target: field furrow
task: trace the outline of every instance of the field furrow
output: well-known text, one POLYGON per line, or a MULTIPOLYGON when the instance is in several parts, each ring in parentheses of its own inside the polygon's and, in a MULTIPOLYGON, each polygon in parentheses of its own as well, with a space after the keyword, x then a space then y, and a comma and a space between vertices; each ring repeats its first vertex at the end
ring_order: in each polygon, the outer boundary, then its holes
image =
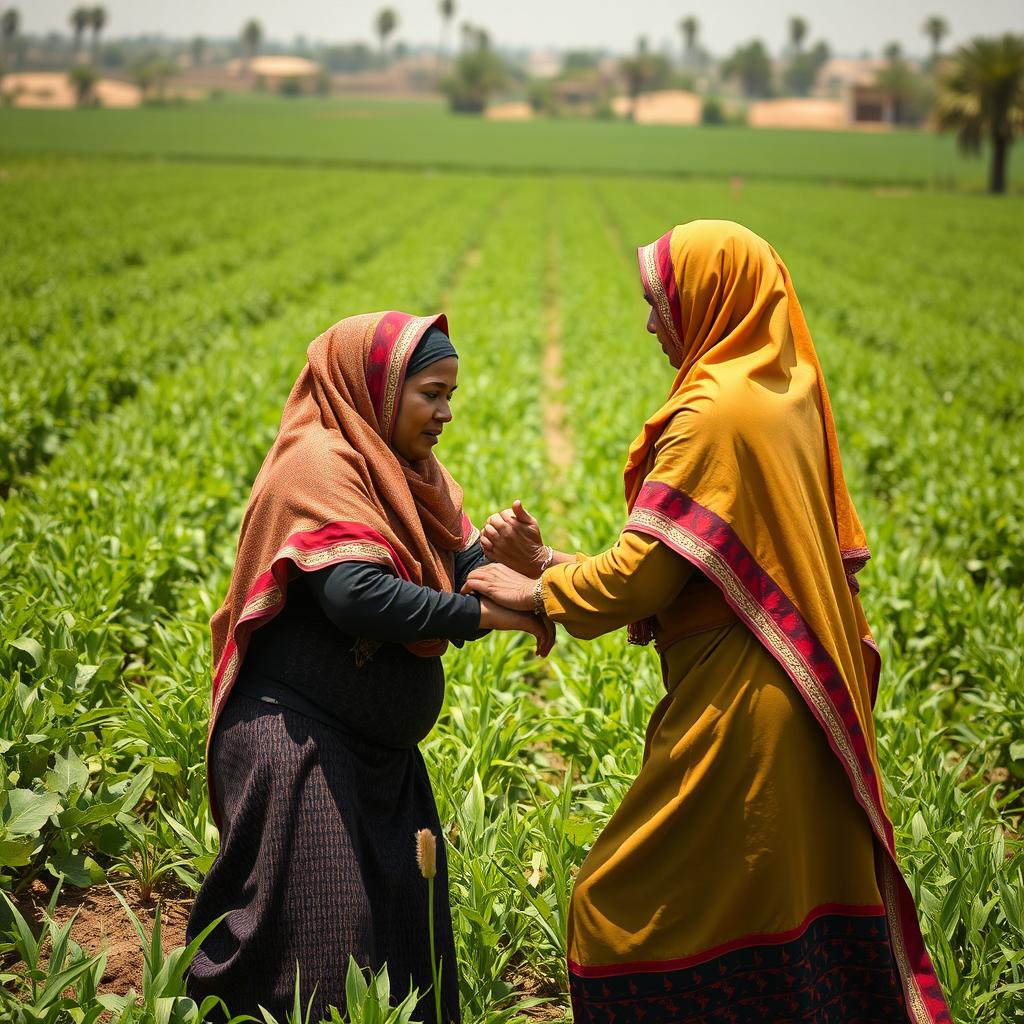
MULTIPOLYGON (((0 251, 0 596, 0 891, 26 896, 61 875, 71 889, 129 876, 167 894, 193 891, 215 856, 218 838, 208 817, 203 760, 210 678, 208 621, 228 586, 244 504, 310 340, 340 317, 370 309, 445 310, 460 358, 459 388, 439 455, 465 489, 466 509, 476 523, 520 497, 556 546, 594 553, 613 543, 625 519, 621 472, 629 443, 666 394, 673 374, 649 334, 634 248, 695 217, 737 218, 772 240, 791 268, 830 383, 849 479, 874 551, 862 592, 886 660, 876 717, 891 814, 939 972, 961 1024, 1012 1022, 1024 976, 1024 853, 1018 837, 1024 806, 1024 496, 1021 489, 1021 319, 1013 210, 972 197, 870 191, 822 185, 600 176, 497 176, 240 164, 10 159, 0 183, 0 213, 11 226, 0 251)), ((663 692, 658 659, 616 633, 585 644, 564 636, 544 663, 521 637, 499 633, 446 655, 446 706, 424 749, 448 843, 465 1024, 516 1020, 524 996, 545 999, 554 1018, 566 1009, 565 926, 574 872, 639 769, 646 721, 663 692)), ((715 154, 693 155, 694 168, 728 161, 729 133, 715 154)), ((508 159, 498 152, 454 152, 456 163, 508 159)), ((191 145, 167 110, 172 152, 191 145)), ((338 142, 324 124, 320 155, 331 161, 338 142)), ((656 133, 642 137, 660 161, 670 157, 656 133)), ((576 167, 577 155, 558 150, 560 169, 576 167)), ((99 141, 69 138, 67 146, 87 150, 99 141)), ((821 166, 839 166, 843 141, 821 166)), ((265 151, 255 134, 240 152, 265 151)), ((565 140, 590 144, 573 126, 565 140)))

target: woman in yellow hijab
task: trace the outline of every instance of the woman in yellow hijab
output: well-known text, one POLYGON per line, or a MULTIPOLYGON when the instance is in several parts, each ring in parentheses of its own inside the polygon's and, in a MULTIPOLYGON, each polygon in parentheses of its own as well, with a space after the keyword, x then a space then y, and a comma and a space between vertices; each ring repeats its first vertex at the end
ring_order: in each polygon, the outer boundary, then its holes
POLYGON ((578 1024, 780 1021, 947 1023, 951 1018, 924 944, 910 892, 899 870, 879 778, 872 712, 880 661, 858 598, 856 574, 869 558, 864 535, 845 485, 827 389, 787 268, 770 244, 730 221, 699 221, 677 227, 637 253, 653 332, 677 372, 667 401, 645 424, 630 450, 624 475, 629 517, 614 548, 592 558, 552 552, 521 505, 492 517, 483 534, 484 549, 497 564, 477 568, 465 586, 508 606, 538 610, 584 639, 628 625, 631 642, 656 644, 667 691, 648 724, 643 769, 579 870, 571 904, 568 949, 573 1011, 578 1024))

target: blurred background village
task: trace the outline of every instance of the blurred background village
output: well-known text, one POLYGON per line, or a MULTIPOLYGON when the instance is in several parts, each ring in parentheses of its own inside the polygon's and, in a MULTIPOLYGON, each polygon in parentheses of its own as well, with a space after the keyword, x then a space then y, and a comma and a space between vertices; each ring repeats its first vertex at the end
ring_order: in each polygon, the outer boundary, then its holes
POLYGON ((79 6, 68 9, 66 31, 37 35, 23 30, 22 11, 12 5, 0 13, 2 44, 0 98, 6 106, 45 108, 97 105, 107 107, 213 102, 241 94, 386 96, 405 99, 444 96, 453 111, 492 119, 521 120, 544 117, 623 118, 646 124, 745 124, 758 128, 860 129, 876 131, 927 125, 944 74, 954 63, 944 47, 953 27, 940 13, 929 17, 920 25, 920 53, 908 54, 899 43, 880 38, 876 52, 845 53, 837 42, 817 35, 812 17, 793 15, 779 29, 785 45, 775 50, 756 37, 726 53, 712 53, 703 42, 700 18, 689 14, 664 30, 675 39, 673 45, 639 36, 625 52, 507 48, 486 27, 461 19, 457 0, 441 0, 437 8, 437 40, 432 46, 404 42, 401 7, 382 6, 364 34, 373 41, 312 41, 299 34, 289 41, 269 37, 259 19, 247 20, 232 38, 123 36, 104 6, 79 6))

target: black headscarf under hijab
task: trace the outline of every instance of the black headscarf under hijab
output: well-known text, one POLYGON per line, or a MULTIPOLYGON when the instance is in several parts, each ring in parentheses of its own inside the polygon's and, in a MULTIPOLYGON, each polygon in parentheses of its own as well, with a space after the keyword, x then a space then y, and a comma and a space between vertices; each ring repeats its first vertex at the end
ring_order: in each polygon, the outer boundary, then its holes
POLYGON ((431 326, 425 333, 410 357, 406 370, 406 378, 411 377, 435 362, 450 357, 458 357, 458 353, 447 335, 439 327, 431 326))

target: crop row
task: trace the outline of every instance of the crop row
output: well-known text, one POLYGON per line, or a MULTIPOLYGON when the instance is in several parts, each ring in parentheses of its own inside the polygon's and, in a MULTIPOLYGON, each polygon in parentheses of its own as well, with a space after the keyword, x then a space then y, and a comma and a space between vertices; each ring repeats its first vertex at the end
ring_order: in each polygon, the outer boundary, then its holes
MULTIPOLYGON (((720 185, 599 180, 485 179, 258 170, 239 194, 266 213, 259 225, 215 215, 216 232, 194 222, 202 202, 153 219, 153 258, 186 302, 208 285, 188 283, 192 263, 219 279, 224 253, 257 252, 237 294, 210 283, 206 297, 232 312, 186 340, 139 299, 149 266, 123 264, 108 277, 114 320, 178 351, 173 363, 140 363, 138 388, 68 425, 65 443, 0 505, 0 737, 6 774, 0 784, 0 888, 24 888, 38 873, 85 885, 116 868, 158 888, 173 878, 194 888, 217 847, 206 809, 202 764, 209 676, 208 619, 226 588, 243 503, 309 339, 339 316, 367 308, 447 309, 460 358, 460 388, 440 455, 463 485, 474 520, 522 496, 557 545, 595 551, 613 541, 623 519, 620 470, 627 445, 667 389, 671 373, 648 335, 632 247, 693 216, 726 215, 750 222, 777 244, 793 270, 830 380, 851 483, 875 550, 863 592, 888 660, 879 705, 879 738, 899 840, 957 1017, 986 1024, 1013 1019, 1013 986, 1024 979, 1022 856, 1015 840, 1024 739, 1020 653, 1019 491, 1009 478, 1016 454, 1007 418, 986 417, 985 395, 1012 402, 1020 383, 1003 372, 1022 331, 1006 270, 1011 234, 994 217, 984 221, 986 246, 967 246, 972 209, 968 201, 899 202, 840 190, 747 187, 740 204, 720 185), (930 275, 919 257, 945 237, 959 243, 954 272, 930 275), (934 369, 957 377, 952 401, 936 400, 934 369), (319 246, 289 244, 293 225, 307 223, 319 246), (982 572, 974 564, 986 543, 1000 547, 982 572), (975 359, 973 373, 958 371, 965 348, 975 359), (855 219, 870 244, 840 228, 855 219), (272 239, 284 239, 290 262, 278 258, 272 239), (171 236, 197 240, 177 252, 171 236), (905 301, 907 274, 918 291, 905 301)), ((642 731, 661 687, 655 658, 614 635, 586 645, 564 638, 545 664, 515 637, 499 634, 449 655, 447 707, 425 750, 449 844, 465 1020, 507 1020, 523 991, 564 1002, 565 918, 574 870, 639 768, 642 731)), ((225 184, 248 176, 225 168, 139 169, 128 163, 109 169, 109 190, 70 189, 68 220, 110 226, 115 196, 132 224, 158 186, 230 204, 225 184)), ((101 335, 89 326, 81 349, 102 365, 101 335)), ((46 306, 44 277, 13 300, 46 306)))
MULTIPOLYGON (((14 773, 8 784, 21 793, 47 794, 48 757, 83 742, 80 760, 93 759, 87 786, 61 812, 90 804, 117 773, 153 768, 156 793, 178 798, 193 790, 201 705, 206 699, 207 666, 189 665, 189 675, 165 677, 172 687, 202 685, 192 712, 179 721, 191 742, 175 744, 170 735, 127 738, 123 718, 135 703, 157 715, 160 703, 144 692, 155 666, 182 668, 173 654, 184 592, 195 595, 196 583, 230 562, 240 501, 271 438, 277 414, 309 339, 340 315, 387 297, 383 285, 399 254, 411 272, 402 297, 412 306, 428 305, 454 267, 471 227, 453 231, 439 208, 419 219, 395 206, 390 225, 379 218, 378 250, 360 262, 358 248, 344 231, 336 231, 332 260, 353 274, 346 283, 310 278, 310 286, 286 302, 276 318, 246 330, 225 329, 207 339, 200 359, 178 372, 150 380, 136 398, 96 424, 85 427, 57 460, 4 504, 0 532, 6 570, 2 586, 4 647, 0 655, 0 674, 4 679, 3 736, 24 737, 5 752, 14 773), (122 709, 83 731, 79 718, 94 704, 122 709)), ((81 867, 92 834, 64 827, 58 814, 46 828, 15 832, 22 838, 10 851, 22 884, 41 869, 65 869, 72 862, 52 860, 56 846, 81 867)), ((482 216, 479 193, 462 203, 460 220, 471 226, 482 216)), ((206 617, 224 581, 216 575, 213 594, 202 590, 199 616, 206 617)))
MULTIPOLYGON (((211 246, 185 258, 171 256, 172 266, 157 264, 149 280, 122 282, 108 293, 82 297, 81 302, 34 321, 42 336, 38 345, 12 344, 0 358, 0 370, 6 382, 0 394, 0 488, 48 457, 84 422, 133 395, 148 377, 204 355, 203 340, 230 326, 248 330, 273 317, 323 282, 341 282, 350 267, 388 240, 394 226, 376 213, 376 202, 386 193, 387 183, 346 180, 348 176, 339 176, 339 190, 327 197, 322 186, 301 207, 298 216, 278 216, 242 251, 237 237, 230 246, 211 246)), ((444 184, 427 183, 412 194, 407 214, 416 217, 448 195, 444 184)), ((96 284, 84 279, 71 292, 89 292, 96 284)))
MULTIPOLYGON (((1020 463, 1013 439, 965 402, 943 403, 915 363, 914 349, 925 343, 938 360, 964 351, 959 321, 976 315, 985 299, 959 294, 960 319, 944 320, 929 314, 890 333, 900 349, 880 352, 849 331, 835 332, 826 314, 831 301, 841 301, 854 317, 871 315, 874 308, 901 309, 899 277, 884 292, 869 267, 886 261, 884 225, 878 224, 879 254, 858 264, 848 252, 842 270, 820 260, 827 234, 782 224, 787 211, 766 205, 760 216, 779 220, 775 240, 791 263, 828 373, 853 487, 876 555, 865 575, 864 596, 887 660, 878 710, 880 744, 900 847, 924 914, 927 934, 960 1020, 1003 1019, 1024 960, 1024 855, 1013 839, 1020 807, 1018 783, 1024 771, 1024 704, 1020 699, 1022 662, 1014 640, 1022 626, 1019 580, 1014 571, 1024 554, 1019 533, 998 534, 998 522, 1021 523, 1019 483, 1009 484, 1002 463, 1020 463), (858 418, 871 415, 891 450, 918 469, 899 480, 898 497, 880 495, 865 457, 865 431, 858 418), (989 579, 973 568, 973 557, 995 537, 1001 560, 989 579), (943 497, 930 481, 957 481, 955 493, 943 497)), ((656 237, 674 221, 728 209, 726 191, 700 196, 695 189, 667 189, 658 203, 621 185, 605 185, 598 191, 615 227, 601 239, 602 226, 573 229, 574 256, 567 255, 565 291, 597 318, 566 317, 566 378, 573 381, 569 406, 580 452, 600 451, 608 470, 582 461, 569 489, 590 498, 572 507, 592 510, 576 529, 582 544, 606 544, 622 521, 619 467, 637 426, 659 403, 671 376, 656 345, 640 339, 646 308, 639 296, 631 243, 656 237), (622 364, 634 367, 629 386, 609 401, 608 382, 622 364), (667 220, 658 207, 685 212, 667 220), (600 343, 594 338, 593 323, 604 323, 600 343)), ((917 276, 921 307, 947 302, 943 278, 917 276)), ((986 343, 1006 359, 1016 340, 993 334, 986 343)), ((606 670, 623 665, 622 651, 608 647, 606 670)), ((914 245, 928 245, 929 228, 919 224, 914 245)), ((585 211, 569 208, 566 212, 576 226, 586 222, 585 211)), ((588 654, 570 678, 581 678, 595 656, 588 654)), ((981 358, 980 375, 992 373, 995 358, 981 358)))

